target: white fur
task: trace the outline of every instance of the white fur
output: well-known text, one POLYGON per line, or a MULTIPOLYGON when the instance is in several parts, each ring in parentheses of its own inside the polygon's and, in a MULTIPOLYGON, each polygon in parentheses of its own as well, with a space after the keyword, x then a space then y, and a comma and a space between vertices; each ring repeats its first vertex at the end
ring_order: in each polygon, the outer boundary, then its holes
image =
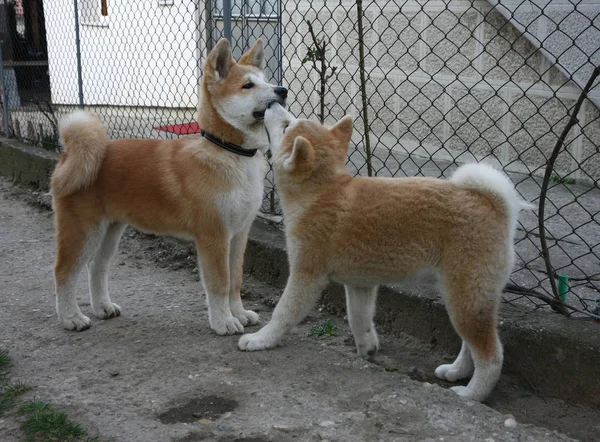
POLYGON ((377 293, 377 286, 367 287, 358 287, 345 285, 348 320, 354 337, 358 355, 363 356, 371 355, 378 351, 379 347, 379 341, 373 320, 375 313, 377 293))
MULTIPOLYGON (((514 185, 508 176, 503 172, 490 165, 483 163, 470 163, 459 167, 454 173, 450 180, 459 187, 473 191, 487 194, 501 204, 507 212, 510 221, 509 232, 515 231, 519 211, 526 208, 531 208, 532 206, 521 198, 517 192, 514 185)), ((513 239, 511 236, 510 240, 512 244, 513 239)))
POLYGON ((270 142, 270 148, 273 156, 278 155, 284 134, 283 128, 287 125, 286 131, 290 129, 300 121, 297 119, 289 112, 285 108, 278 104, 274 104, 265 111, 265 127, 269 134, 270 142))
MULTIPOLYGON (((485 164, 469 164, 459 168, 451 179, 456 186, 486 195, 498 210, 504 212, 509 224, 505 250, 507 261, 500 275, 489 282, 489 287, 482 288, 482 296, 488 296, 490 302, 495 302, 509 277, 514 259, 513 242, 518 213, 522 209, 529 206, 518 194, 509 178, 501 172, 485 164)), ((240 349, 249 351, 267 349, 277 345, 284 334, 304 316, 308 307, 314 304, 325 284, 322 280, 303 280, 292 273, 301 267, 297 258, 302 252, 302 244, 287 235, 287 245, 291 274, 282 297, 273 314, 272 320, 259 332, 243 336, 237 345, 240 349)), ((390 273, 384 276, 358 273, 329 274, 328 279, 345 284, 348 318, 355 340, 358 355, 365 356, 378 350, 379 342, 373 323, 377 289, 376 284, 380 284, 400 281, 408 275, 390 273)), ((499 349, 490 359, 482 360, 470 350, 468 342, 464 342, 460 353, 453 363, 439 366, 434 373, 440 378, 451 382, 473 376, 466 387, 454 387, 453 391, 461 396, 481 401, 488 396, 500 376, 503 358, 502 345, 496 336, 495 348, 499 349)), ((265 113, 265 123, 270 135, 272 152, 279 164, 294 163, 294 148, 286 159, 279 150, 283 136, 283 128, 288 124, 296 124, 297 120, 281 107, 273 106, 265 113)), ((295 225, 299 216, 304 215, 311 197, 299 191, 294 197, 294 201, 285 201, 286 213, 286 227, 295 225)), ((438 274, 443 298, 448 302, 443 275, 424 264, 422 271, 428 272, 433 270, 438 274)))
POLYGON ((268 140, 264 126, 261 124, 256 125, 257 121, 253 116, 253 112, 267 109, 267 107, 275 100, 279 98, 274 91, 277 86, 268 83, 262 73, 250 73, 246 75, 246 80, 253 83, 254 87, 248 90, 247 93, 235 95, 216 103, 217 110, 224 120, 237 129, 252 136, 245 141, 254 148, 264 151, 268 150, 269 146, 268 140))
POLYGON ((126 226, 126 223, 114 222, 108 226, 102 242, 95 253, 92 259, 88 263, 88 277, 92 308, 96 316, 101 319, 105 319, 121 315, 121 311, 119 306, 111 302, 108 290, 108 268, 111 261, 116 253, 121 236, 126 226))
MULTIPOLYGON (((253 88, 236 94, 228 100, 222 100, 215 103, 216 110, 224 120, 244 134, 243 148, 261 150, 253 157, 236 158, 229 162, 218 162, 217 167, 221 167, 230 179, 237 182, 232 191, 221 194, 218 198, 218 210, 229 234, 229 284, 214 283, 215 278, 211 278, 213 257, 198 250, 199 267, 202 274, 202 281, 207 297, 210 326, 218 335, 243 333, 245 325, 259 323, 259 317, 255 312, 244 310, 239 291, 234 289, 241 276, 241 267, 248 231, 261 206, 263 195, 264 180, 267 164, 262 151, 268 150, 269 144, 267 133, 261 121, 252 116, 253 112, 264 110, 276 100, 283 100, 275 91, 276 86, 267 83, 262 73, 248 72, 246 80, 255 84, 253 88)), ((115 253, 125 224, 107 222, 89 237, 77 267, 68 282, 56 287, 58 317, 65 328, 81 330, 90 327, 90 319, 80 312, 75 293, 75 285, 79 272, 87 263, 92 307, 96 317, 107 318, 120 315, 120 306, 111 302, 107 285, 107 271, 111 259, 115 253)), ((96 117, 84 111, 75 111, 61 121, 61 128, 68 128, 81 133, 86 133, 87 128, 99 126, 96 117)), ((231 56, 229 46, 225 43, 218 43, 224 52, 219 60, 229 60, 231 56)), ((260 49, 255 55, 254 63, 259 66, 264 64, 264 52, 260 49)), ((168 232, 174 236, 186 239, 195 239, 189 232, 168 232)), ((82 161, 83 167, 91 166, 93 161, 82 161)), ((219 74, 215 69, 215 81, 221 81, 219 74)), ((202 161, 210 162, 212 156, 208 155, 202 161)), ((203 155, 204 151, 200 149, 198 154, 203 155)), ((199 108, 204 104, 201 98, 199 108)))
POLYGON ((474 365, 470 350, 465 341, 463 341, 460 352, 455 361, 451 364, 445 364, 438 366, 434 374, 439 378, 450 382, 454 382, 461 379, 468 378, 474 373, 474 365))
MULTIPOLYGON (((102 243, 108 227, 108 223, 102 223, 97 230, 91 233, 86 242, 76 267, 67 282, 63 284, 56 284, 56 308, 59 320, 65 329, 72 330, 83 330, 89 328, 90 324, 90 320, 87 316, 83 315, 78 305, 75 288, 80 270, 94 258, 102 243)), ((92 298, 92 305, 103 306, 103 294, 101 293, 102 285, 99 281, 104 277, 101 272, 96 272, 93 283, 90 279, 90 287, 95 289, 89 294, 92 298)))

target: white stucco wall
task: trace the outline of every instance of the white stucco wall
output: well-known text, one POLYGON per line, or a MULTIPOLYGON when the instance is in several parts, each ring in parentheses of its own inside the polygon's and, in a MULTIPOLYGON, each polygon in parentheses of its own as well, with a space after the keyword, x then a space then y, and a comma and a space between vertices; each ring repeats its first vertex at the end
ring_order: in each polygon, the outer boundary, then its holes
MULTIPOLYGON (((199 45, 199 21, 204 19, 197 12, 197 2, 193 0, 147 0, 141 1, 113 0, 108 3, 108 17, 100 17, 100 1, 79 0, 80 16, 80 32, 84 98, 86 105, 100 105, 158 107, 195 107, 198 100, 197 87, 200 74, 199 65, 204 57, 199 51, 205 45, 199 45)), ((79 102, 78 93, 77 70, 73 0, 46 0, 44 4, 46 19, 52 99, 55 104, 75 104, 79 102)), ((199 10, 204 11, 204 6, 200 5, 199 10)))

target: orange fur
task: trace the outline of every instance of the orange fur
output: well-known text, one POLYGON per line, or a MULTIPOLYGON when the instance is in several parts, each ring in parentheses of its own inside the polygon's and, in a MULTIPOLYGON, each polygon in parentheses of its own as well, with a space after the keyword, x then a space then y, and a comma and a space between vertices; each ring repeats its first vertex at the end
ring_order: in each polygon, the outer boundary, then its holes
POLYGON ((438 276, 444 301, 455 329, 464 340, 463 350, 454 364, 440 366, 436 372, 438 376, 451 381, 474 374, 469 387, 454 387, 459 394, 481 401, 489 393, 500 374, 503 355, 497 332, 497 311, 501 292, 509 277, 514 262, 513 241, 518 210, 525 206, 507 177, 486 165, 469 165, 459 168, 450 180, 427 178, 381 178, 353 177, 345 168, 348 146, 352 133, 352 120, 344 117, 332 130, 308 120, 297 120, 281 108, 274 107, 266 113, 266 126, 271 136, 275 177, 286 221, 286 236, 290 266, 290 278, 270 323, 258 332, 241 338, 239 347, 248 351, 274 347, 288 329, 299 322, 318 297, 329 280, 341 283, 346 287, 349 320, 360 356, 376 352, 379 345, 373 322, 377 286, 432 272, 438 276))
MULTIPOLYGON (((89 327, 89 319, 80 312, 74 293, 74 281, 83 266, 88 266, 93 311, 101 318, 118 316, 121 308, 110 301, 106 284, 108 263, 115 252, 125 224, 130 224, 144 231, 196 240, 199 264, 207 296, 211 326, 219 335, 243 332, 243 325, 258 323, 258 315, 243 308, 240 296, 243 256, 250 225, 260 206, 266 162, 260 150, 254 157, 243 157, 227 151, 199 135, 193 135, 174 140, 123 140, 109 141, 104 127, 98 118, 81 110, 64 119, 60 127, 66 150, 52 177, 57 236, 57 256, 55 267, 58 315, 65 328, 81 330, 89 327)), ((263 149, 268 147, 261 120, 251 120, 250 128, 243 121, 235 126, 221 112, 235 98, 266 108, 270 101, 281 101, 282 90, 262 80, 263 51, 260 39, 238 64, 232 59, 229 43, 223 38, 207 57, 199 107, 199 124, 207 132, 248 149, 258 147, 263 149), (242 87, 249 79, 260 83, 250 91, 242 87), (264 137, 263 147, 259 136, 264 137)))

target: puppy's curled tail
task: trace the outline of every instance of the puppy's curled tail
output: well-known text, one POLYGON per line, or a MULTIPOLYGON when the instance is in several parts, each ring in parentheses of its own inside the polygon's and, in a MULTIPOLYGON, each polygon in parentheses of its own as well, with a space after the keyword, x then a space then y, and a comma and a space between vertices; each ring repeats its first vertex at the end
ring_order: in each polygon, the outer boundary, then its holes
POLYGON ((54 197, 67 196, 91 185, 96 179, 102 164, 108 141, 107 132, 100 119, 96 115, 79 110, 68 115, 62 119, 59 125, 59 132, 66 150, 62 155, 61 159, 54 172, 51 179, 51 186, 54 197))
POLYGON ((519 212, 524 209, 533 208, 531 204, 522 199, 517 192, 513 183, 505 173, 485 163, 470 163, 462 166, 457 169, 451 177, 451 181, 459 187, 465 189, 484 194, 488 196, 494 205, 498 209, 506 215, 509 221, 509 228, 511 233, 514 234, 519 212))

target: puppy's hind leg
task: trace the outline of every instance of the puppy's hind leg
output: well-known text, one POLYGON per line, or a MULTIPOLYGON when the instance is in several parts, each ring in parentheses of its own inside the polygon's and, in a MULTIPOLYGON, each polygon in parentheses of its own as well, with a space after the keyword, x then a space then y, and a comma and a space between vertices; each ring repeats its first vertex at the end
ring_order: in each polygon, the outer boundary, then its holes
POLYGON ((373 321, 375 315, 377 291, 377 287, 365 287, 345 286, 348 318, 351 329, 354 337, 357 350, 359 356, 372 356, 379 350, 379 342, 373 321))
POLYGON ((107 229, 103 241, 92 259, 88 264, 88 271, 92 309, 97 317, 101 319, 106 319, 115 317, 121 315, 121 310, 119 306, 111 302, 108 290, 108 267, 117 250, 120 239, 126 225, 121 222, 112 222, 107 229))
MULTIPOLYGON (((464 342, 463 349, 451 369, 447 370, 444 375, 447 380, 464 375, 470 367, 467 357, 469 352, 473 360, 474 370, 473 376, 467 386, 457 386, 452 388, 458 395, 477 401, 482 401, 491 393, 500 376, 503 360, 503 351, 497 330, 497 313, 501 292, 499 287, 504 284, 487 283, 479 278, 466 278, 460 274, 456 279, 447 282, 448 299, 447 303, 448 311, 452 323, 464 342), (469 350, 464 348, 465 343, 469 350)), ((446 369, 442 366, 436 370, 436 374, 440 373, 446 369)))

